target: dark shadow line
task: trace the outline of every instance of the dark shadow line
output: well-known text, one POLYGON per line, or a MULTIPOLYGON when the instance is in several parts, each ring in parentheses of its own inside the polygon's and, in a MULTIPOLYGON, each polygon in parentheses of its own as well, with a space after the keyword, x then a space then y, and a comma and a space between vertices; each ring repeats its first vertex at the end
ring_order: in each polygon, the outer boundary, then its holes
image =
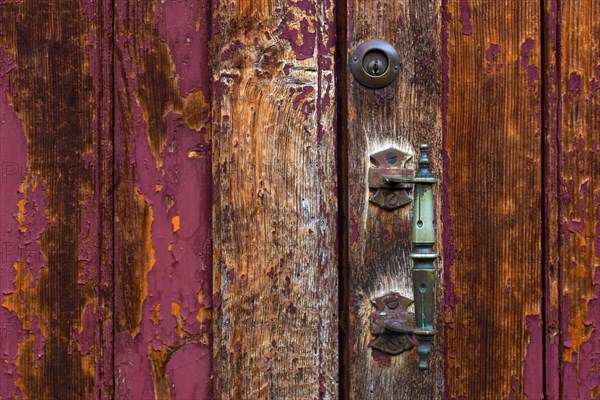
POLYGON ((346 53, 347 43, 347 5, 346 0, 336 0, 335 7, 336 42, 335 55, 336 107, 336 147, 338 214, 337 235, 338 269, 338 302, 339 334, 338 353, 339 398, 343 400, 349 397, 350 390, 349 365, 349 279, 347 233, 348 200, 347 153, 347 107, 348 103, 347 92, 347 57, 346 53))

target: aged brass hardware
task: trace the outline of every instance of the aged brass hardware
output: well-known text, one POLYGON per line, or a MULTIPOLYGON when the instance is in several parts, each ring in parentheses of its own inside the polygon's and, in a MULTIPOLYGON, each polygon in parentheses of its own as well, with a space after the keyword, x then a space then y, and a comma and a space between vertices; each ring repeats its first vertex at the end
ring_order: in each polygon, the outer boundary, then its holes
POLYGON ((370 332, 378 337, 371 343, 371 347, 386 353, 393 355, 399 354, 417 345, 413 332, 415 324, 414 313, 407 311, 407 307, 414 302, 410 299, 405 297, 396 292, 392 292, 371 301, 377 310, 371 314, 370 321, 370 332))
POLYGON ((394 148, 390 148, 370 155, 371 161, 374 165, 369 170, 369 188, 374 191, 374 195, 370 198, 370 202, 387 210, 393 210, 410 203, 412 200, 408 192, 412 187, 410 180, 414 175, 414 170, 406 168, 406 164, 412 159, 412 156, 394 148))
POLYGON ((423 143, 420 147, 420 155, 417 172, 413 180, 414 186, 414 198, 412 239, 413 251, 410 255, 414 262, 412 274, 413 278, 414 305, 415 311, 415 328, 414 333, 418 342, 419 368, 428 369, 432 343, 435 333, 434 327, 435 307, 435 274, 434 261, 439 255, 433 251, 436 237, 435 232, 433 198, 433 185, 437 182, 430 172, 430 161, 428 157, 428 146, 423 143))
POLYGON ((351 70, 356 80, 363 85, 369 88, 376 89, 385 87, 394 81, 398 74, 400 67, 400 60, 397 52, 389 42, 379 39, 371 39, 362 43, 356 48, 351 57, 350 64, 351 70))
POLYGON ((412 301, 394 292, 389 293, 374 300, 373 303, 378 310, 371 315, 371 333, 379 337, 373 342, 372 347, 390 354, 397 354, 408 349, 416 343, 419 357, 418 367, 422 369, 428 369, 432 343, 436 332, 434 328, 435 306, 435 289, 436 283, 434 262, 438 255, 433 249, 435 242, 435 234, 433 198, 433 186, 437 181, 430 172, 430 161, 428 157, 428 146, 423 144, 420 148, 420 155, 417 172, 413 179, 399 175, 388 175, 389 180, 398 184, 414 183, 414 201, 412 227, 412 235, 413 251, 410 255, 413 261, 413 268, 412 272, 414 300, 414 314, 406 310, 412 301))

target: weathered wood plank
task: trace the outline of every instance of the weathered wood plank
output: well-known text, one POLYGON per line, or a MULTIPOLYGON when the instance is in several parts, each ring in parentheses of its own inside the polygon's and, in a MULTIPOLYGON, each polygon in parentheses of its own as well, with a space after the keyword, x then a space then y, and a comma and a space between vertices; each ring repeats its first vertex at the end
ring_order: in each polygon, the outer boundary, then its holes
POLYGON ((600 397, 600 274, 600 154, 600 6, 597 1, 583 1, 562 1, 560 5, 560 54, 559 65, 560 123, 556 138, 560 150, 558 162, 559 174, 559 207, 561 295, 560 300, 561 324, 561 360, 562 364, 560 399, 596 399, 600 397))
MULTIPOLYGON (((392 358, 368 346, 374 338, 369 331, 369 316, 375 310, 370 300, 393 290, 412 299, 412 261, 408 256, 413 248, 410 239, 411 225, 410 220, 412 205, 390 212, 368 203, 367 170, 370 164, 369 155, 392 146, 414 155, 422 143, 427 143, 431 148, 432 168, 436 177, 441 178, 441 141, 442 137, 440 68, 441 64, 440 37, 441 17, 439 1, 376 1, 356 0, 348 2, 348 58, 362 41, 374 38, 388 40, 398 51, 402 65, 397 81, 387 88, 376 90, 367 89, 356 82, 347 69, 347 137, 348 249, 350 318, 349 335, 349 366, 348 399, 423 399, 438 398, 442 396, 443 374, 439 334, 435 343, 431 369, 423 372, 417 368, 417 355, 414 349, 392 358)), ((441 189, 437 187, 436 203, 440 204, 441 189)), ((441 243, 441 224, 438 223, 438 243, 441 243)), ((438 319, 437 328, 442 333, 442 320, 438 319)))
POLYGON ((335 45, 335 26, 332 1, 309 1, 238 0, 216 2, 213 18, 214 55, 213 144, 214 203, 213 210, 215 296, 221 299, 215 322, 216 393, 219 399, 334 399, 338 398, 337 237, 337 190, 336 183, 334 55, 335 45))
POLYGON ((192 0, 148 1, 115 0, 115 179, 116 185, 115 218, 115 378, 117 399, 211 399, 210 323, 212 302, 210 240, 210 193, 211 189, 210 114, 208 51, 210 12, 209 2, 192 0))
POLYGON ((0 398, 75 399, 110 397, 112 383, 110 329, 112 318, 111 225, 112 205, 110 169, 111 164, 111 85, 110 81, 112 9, 109 3, 101 1, 30 1, 1 3, 0 11, 0 157, 2 161, 0 241, 2 248, 0 279, 1 292, 0 323, 1 333, 0 398))
POLYGON ((515 398, 541 399, 543 395, 542 269, 541 264, 542 238, 542 145, 540 64, 541 60, 541 9, 539 1, 523 1, 451 0, 447 5, 448 102, 445 147, 447 154, 445 220, 445 291, 447 338, 447 393, 449 397, 486 399, 515 398))

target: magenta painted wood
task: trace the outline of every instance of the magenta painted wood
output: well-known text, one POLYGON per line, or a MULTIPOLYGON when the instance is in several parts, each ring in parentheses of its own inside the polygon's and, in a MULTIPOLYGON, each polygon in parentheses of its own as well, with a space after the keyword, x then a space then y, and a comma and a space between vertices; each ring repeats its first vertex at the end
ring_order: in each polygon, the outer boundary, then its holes
POLYGON ((0 398, 89 398, 110 396, 112 381, 111 315, 112 309, 111 249, 112 243, 110 179, 112 166, 111 135, 112 88, 110 81, 112 62, 109 45, 112 41, 112 14, 110 3, 102 0, 66 1, 30 1, 0 2, 0 352, 0 398))
POLYGON ((122 185, 116 190, 116 243, 126 243, 138 231, 147 244, 132 241, 135 250, 145 249, 152 255, 146 260, 127 255, 128 248, 118 248, 115 260, 117 277, 124 277, 124 287, 115 281, 117 330, 115 340, 115 373, 116 397, 120 399, 164 398, 179 399, 209 399, 212 395, 210 335, 212 306, 210 221, 211 207, 211 180, 208 48, 209 42, 209 2, 193 0, 146 1, 116 0, 115 135, 116 180, 122 185), (133 320, 130 314, 138 309, 141 314, 133 320), (132 278, 128 273, 132 268, 140 273, 132 278), (131 304, 129 293, 136 297, 136 304, 131 304))
MULTIPOLYGON (((0 166, 1 170, 0 181, 0 303, 4 303, 5 296, 15 293, 16 287, 15 283, 17 272, 12 265, 23 256, 23 252, 29 253, 32 259, 31 267, 38 271, 44 263, 37 243, 24 244, 18 234, 19 224, 15 216, 18 212, 18 204, 23 196, 18 190, 27 173, 27 144, 22 124, 9 100, 8 73, 15 68, 15 61, 5 48, 0 48, 0 166)), ((21 321, 16 313, 0 306, 0 398, 13 398, 23 395, 16 383, 19 371, 16 362, 19 344, 23 339, 24 335, 32 333, 42 339, 39 333, 25 332, 21 321)), ((43 230, 46 221, 39 218, 35 231, 43 230)), ((40 204, 45 204, 45 199, 40 195, 40 204)))

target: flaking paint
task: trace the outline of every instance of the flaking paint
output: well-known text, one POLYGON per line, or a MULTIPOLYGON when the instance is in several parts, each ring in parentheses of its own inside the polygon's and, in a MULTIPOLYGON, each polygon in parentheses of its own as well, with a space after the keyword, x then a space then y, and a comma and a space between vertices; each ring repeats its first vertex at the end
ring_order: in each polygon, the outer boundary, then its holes
MULTIPOLYGON (((135 257, 122 259, 118 267, 118 274, 128 274, 128 270, 146 270, 147 274, 129 278, 135 294, 147 286, 147 294, 138 295, 139 321, 132 325, 122 325, 117 330, 115 353, 117 398, 212 399, 210 344, 210 326, 212 302, 210 240, 210 130, 208 48, 209 2, 180 0, 143 2, 116 1, 117 36, 115 49, 118 60, 116 70, 117 125, 116 140, 126 152, 118 157, 117 164, 125 166, 119 174, 122 184, 118 197, 124 202, 117 209, 117 216, 125 218, 117 227, 117 232, 136 234, 141 230, 146 232, 147 252, 153 252, 155 260, 151 269, 147 269, 148 261, 135 257), (138 204, 133 209, 139 215, 152 215, 141 219, 126 216, 127 202, 138 204)), ((118 299, 116 306, 122 316, 126 316, 125 299, 118 299)), ((117 251, 124 254, 129 249, 121 248, 117 251)))

